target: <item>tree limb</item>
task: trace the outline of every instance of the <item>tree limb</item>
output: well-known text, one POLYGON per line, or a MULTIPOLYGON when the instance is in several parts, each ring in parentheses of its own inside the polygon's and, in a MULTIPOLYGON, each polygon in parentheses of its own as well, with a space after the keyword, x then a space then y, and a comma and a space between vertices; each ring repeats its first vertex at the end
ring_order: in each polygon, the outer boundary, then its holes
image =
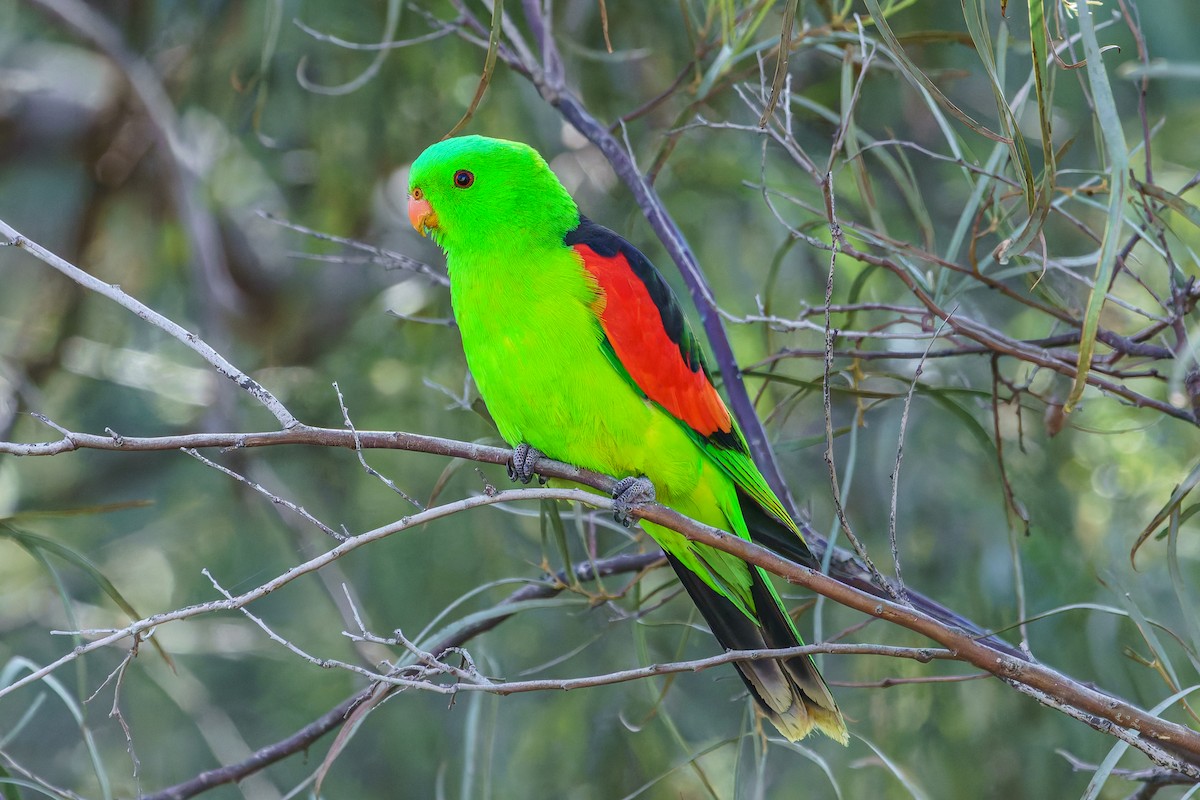
MULTIPOLYGON (((683 533, 688 539, 717 548, 858 611, 922 634, 955 653, 959 659, 972 664, 1012 684, 1019 684, 1040 702, 1063 711, 1112 736, 1127 731, 1125 739, 1161 765, 1200 779, 1200 733, 1158 718, 1114 696, 1101 693, 1068 676, 1012 653, 1011 646, 1002 650, 974 635, 950 626, 914 606, 903 606, 795 563, 738 536, 700 524, 662 505, 650 504, 636 509, 635 515, 683 533)), ((216 601, 154 615, 82 646, 0 690, 0 697, 42 678, 82 655, 165 623, 215 611, 238 609, 368 543, 433 520, 476 507, 521 499, 557 499, 577 501, 598 508, 612 508, 610 498, 579 490, 541 488, 505 491, 460 500, 430 509, 354 537, 344 543, 231 600, 216 601)), ((614 479, 543 459, 537 463, 540 474, 561 477, 608 492, 614 479)), ((497 463, 509 456, 506 450, 433 439, 431 443, 442 449, 464 453, 475 448, 482 461, 497 463)), ((352 446, 352 434, 324 429, 308 429, 321 438, 344 433, 352 446)), ((372 434, 360 432, 359 437, 365 442, 372 434)))

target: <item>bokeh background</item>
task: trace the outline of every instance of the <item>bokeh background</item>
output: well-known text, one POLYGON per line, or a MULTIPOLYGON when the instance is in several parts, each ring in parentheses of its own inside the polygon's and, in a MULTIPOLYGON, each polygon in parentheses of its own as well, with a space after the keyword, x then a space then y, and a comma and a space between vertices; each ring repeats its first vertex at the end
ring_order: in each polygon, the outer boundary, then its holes
MULTIPOLYGON (((401 48, 369 48, 437 32, 461 10, 451 3, 16 2, 0 2, 0 220, 200 335, 311 425, 343 426, 335 381, 355 426, 499 444, 473 393, 442 283, 267 218, 401 252, 441 270, 441 255, 409 228, 404 209, 407 164, 464 117, 481 79, 485 48, 454 33, 401 48), (129 86, 131 74, 158 99, 149 113, 129 86)), ((1084 794, 1094 769, 1116 742, 989 679, 880 686, 880 680, 970 674, 965 665, 829 656, 822 661, 854 734, 849 749, 815 738, 798 746, 760 739, 732 668, 584 690, 500 697, 403 692, 367 717, 324 781, 326 797, 571 798, 1069 797, 1084 794)), ((1092 389, 1065 422, 1058 412, 1071 381, 1020 359, 979 354, 926 360, 905 423, 895 528, 906 583, 1016 643, 1023 613, 1031 652, 1048 664, 1147 708, 1196 681, 1195 532, 1185 496, 1176 546, 1151 538, 1131 567, 1130 546, 1198 464, 1195 422, 1092 389)), ((790 235, 787 226, 828 243, 820 186, 756 127, 759 113, 744 101, 771 85, 786 2, 561 0, 552 14, 568 82, 596 118, 619 128, 693 248, 728 321, 729 336, 790 487, 818 531, 833 531, 834 509, 825 461, 820 314, 800 328, 745 319, 766 314, 794 320, 823 304, 829 253, 790 235)), ((783 104, 798 143, 835 173, 840 215, 863 250, 879 245, 865 229, 960 265, 958 273, 910 251, 906 263, 945 307, 1028 341, 1072 327, 971 277, 985 273, 1017 295, 1082 315, 1108 206, 1104 132, 1086 71, 1051 65, 1056 194, 1041 240, 1003 266, 988 254, 1028 216, 1009 153, 923 95, 891 56, 861 2, 800 1, 783 104), (843 113, 853 120, 852 146, 833 147, 843 113)), ((229 592, 249 590, 333 545, 318 529, 187 454, 79 452, 49 457, 0 457, 0 686, 72 649, 75 638, 51 632, 123 627, 132 617, 112 600, 117 592, 142 616, 219 598, 204 569, 229 592)), ((302 661, 237 613, 216 613, 160 627, 154 637, 175 665, 144 644, 113 690, 125 647, 93 653, 0 701, 0 788, 8 796, 136 797, 238 759, 299 729, 366 684, 360 676, 302 661)), ((25 443, 59 438, 33 411, 73 431, 143 435, 273 429, 275 419, 175 340, 14 248, 0 249, 0 439, 25 443)), ((1131 199, 1121 241, 1144 230, 1117 279, 1101 327, 1127 336, 1167 319, 1147 341, 1168 351, 1113 380, 1161 403, 1187 408, 1197 235, 1193 178, 1200 166, 1195 0, 1103 1, 1093 12, 1134 175, 1183 199, 1152 216, 1131 199), (1140 100, 1142 61, 1157 65, 1140 100), (1174 285, 1176 309, 1154 306, 1174 285)), ((390 653, 350 643, 347 595, 374 633, 433 631, 484 610, 563 559, 536 506, 475 510, 374 543, 254 604, 251 610, 307 653, 368 665, 390 653)), ((895 277, 840 257, 833 302, 863 307, 833 324, 870 334, 838 345, 895 358, 837 357, 830 375, 836 463, 849 521, 889 573, 888 516, 905 397, 936 324, 895 277)), ((612 603, 568 591, 468 644, 482 670, 503 678, 585 676, 717 651, 664 570, 629 588, 627 575, 605 581, 612 603)), ((1039 179, 1043 164, 1025 4, 942 0, 883 4, 910 63, 981 124, 1000 129, 993 87, 964 8, 986 21, 1001 84, 1039 179)), ((596 150, 502 60, 464 131, 525 140, 544 153, 590 217, 626 234, 686 297, 684 284, 629 193, 596 150)), ((411 513, 414 507, 367 473, 347 449, 280 447, 206 455, 334 526, 361 533, 411 513)), ((415 498, 449 500, 507 483, 503 470, 414 453, 370 451, 368 462, 415 498)), ((209 798, 303 795, 331 737, 209 798)), ((647 542, 563 507, 571 558, 648 548, 647 542)), ((805 634, 833 637, 863 618, 785 587, 805 634)), ((876 622, 847 640, 924 646, 917 636, 876 622)), ((1069 7, 1046 4, 1052 43, 1079 32, 1069 7)), ((1099 796, 1126 797, 1138 787, 1111 776, 1099 796)), ((521 9, 509 2, 510 23, 530 39, 521 9)), ((1171 719, 1197 725, 1189 709, 1173 706, 1171 719)), ((490 5, 463 4, 487 25, 490 5)), ((1083 59, 1076 40, 1061 58, 1083 59)))

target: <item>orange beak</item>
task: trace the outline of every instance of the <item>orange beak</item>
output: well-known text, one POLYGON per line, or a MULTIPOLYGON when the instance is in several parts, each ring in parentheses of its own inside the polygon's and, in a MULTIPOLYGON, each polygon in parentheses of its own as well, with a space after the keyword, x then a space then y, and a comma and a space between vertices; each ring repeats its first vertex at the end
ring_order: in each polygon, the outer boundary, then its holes
POLYGON ((430 204, 418 189, 409 195, 408 206, 408 213, 411 224, 422 236, 426 235, 426 230, 436 228, 437 224, 436 216, 430 204))

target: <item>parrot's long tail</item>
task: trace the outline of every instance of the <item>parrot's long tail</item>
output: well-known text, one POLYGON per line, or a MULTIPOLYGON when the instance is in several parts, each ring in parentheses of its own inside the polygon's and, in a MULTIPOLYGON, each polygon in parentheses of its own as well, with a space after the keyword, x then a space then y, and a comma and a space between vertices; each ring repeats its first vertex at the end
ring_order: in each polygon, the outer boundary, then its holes
MULTIPOLYGON (((791 741, 801 740, 815 728, 843 744, 847 744, 848 736, 843 718, 826 684, 809 655, 790 658, 735 662, 735 666, 762 711, 781 733, 791 741)), ((715 638, 726 649, 744 650, 789 648, 804 644, 766 577, 759 568, 753 566, 751 594, 760 624, 756 624, 731 602, 711 588, 697 575, 668 554, 668 558, 691 598, 707 622, 715 638)))

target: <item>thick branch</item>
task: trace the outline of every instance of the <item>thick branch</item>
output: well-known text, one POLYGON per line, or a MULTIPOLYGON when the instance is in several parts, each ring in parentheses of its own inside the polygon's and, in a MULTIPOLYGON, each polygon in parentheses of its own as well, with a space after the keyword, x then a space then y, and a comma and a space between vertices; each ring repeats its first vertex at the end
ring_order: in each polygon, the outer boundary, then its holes
MULTIPOLYGON (((900 605, 794 563, 766 549, 728 533, 695 522, 656 503, 639 509, 639 516, 683 533, 690 539, 720 549, 854 609, 920 633, 952 651, 962 659, 1005 680, 1027 686, 1041 702, 1060 709, 1064 706, 1079 711, 1074 716, 1109 734, 1113 725, 1137 735, 1132 742, 1160 764, 1200 779, 1200 735, 1188 728, 1156 718, 1113 696, 1100 693, 1067 676, 1003 650, 916 608, 900 605), (1163 758, 1160 747, 1187 759, 1163 758)), ((608 498, 576 490, 535 489, 502 491, 494 495, 469 498, 419 513, 353 538, 335 548, 236 598, 180 609, 143 620, 83 646, 1 690, 0 697, 50 673, 83 654, 168 622, 212 611, 238 609, 365 544, 419 524, 483 505, 521 499, 550 498, 573 500, 604 509, 612 504, 608 498)), ((442 453, 500 464, 510 456, 507 450, 404 434, 358 433, 362 443, 404 440, 442 453)), ((348 432, 299 426, 291 431, 269 434, 227 435, 228 446, 248 446, 291 437, 307 437, 308 442, 353 447, 354 436, 348 432)), ((569 479, 608 492, 614 483, 610 477, 541 459, 537 470, 545 475, 569 479)))

